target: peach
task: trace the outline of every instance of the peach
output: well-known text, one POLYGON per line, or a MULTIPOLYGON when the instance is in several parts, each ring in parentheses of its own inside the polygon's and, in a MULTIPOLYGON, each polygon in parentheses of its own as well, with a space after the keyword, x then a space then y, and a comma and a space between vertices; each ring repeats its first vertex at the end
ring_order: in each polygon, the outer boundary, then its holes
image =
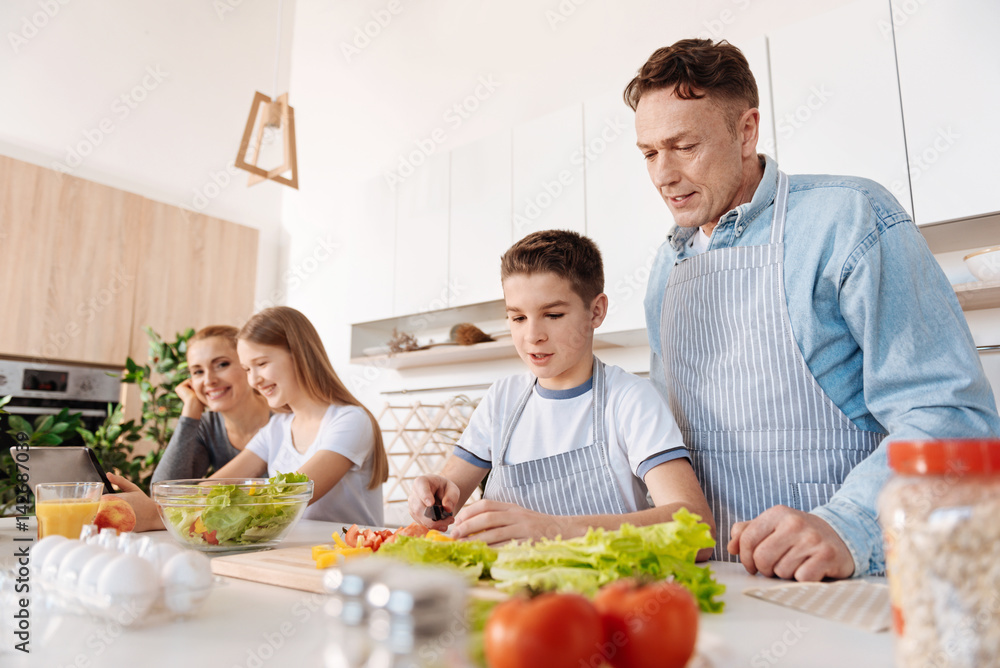
POLYGON ((136 515, 130 504, 116 495, 106 494, 101 497, 100 504, 94 523, 100 530, 107 527, 116 529, 119 533, 132 531, 136 524, 136 515))

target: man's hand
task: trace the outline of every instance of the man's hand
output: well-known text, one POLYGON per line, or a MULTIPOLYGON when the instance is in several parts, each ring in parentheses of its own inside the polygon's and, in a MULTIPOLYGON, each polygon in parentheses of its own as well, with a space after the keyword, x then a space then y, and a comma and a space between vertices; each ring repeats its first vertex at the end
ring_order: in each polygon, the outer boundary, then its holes
POLYGON ((408 509, 413 520, 432 529, 444 531, 455 521, 455 517, 450 517, 436 521, 426 515, 426 509, 439 503, 446 510, 453 513, 458 506, 460 498, 460 491, 457 485, 446 477, 439 475, 426 475, 418 477, 414 482, 408 500, 408 509))
POLYGON ((528 510, 514 504, 506 503, 490 500, 480 500, 464 508, 457 516, 451 535, 456 538, 470 538, 483 541, 491 545, 497 545, 513 540, 552 538, 558 535, 569 538, 574 530, 569 524, 573 518, 548 515, 528 510))
POLYGON ((738 554, 746 570, 751 574, 759 572, 765 576, 802 581, 819 581, 825 578, 841 579, 850 577, 854 571, 853 559, 845 543, 829 524, 819 517, 780 504, 768 509, 752 521, 733 524, 731 539, 727 547, 730 554, 738 554))
POLYGON ((161 530, 165 528, 159 516, 155 502, 136 485, 125 478, 112 473, 107 473, 108 480, 116 487, 123 491, 116 496, 130 504, 136 516, 136 525, 133 531, 138 532, 156 530, 161 530))

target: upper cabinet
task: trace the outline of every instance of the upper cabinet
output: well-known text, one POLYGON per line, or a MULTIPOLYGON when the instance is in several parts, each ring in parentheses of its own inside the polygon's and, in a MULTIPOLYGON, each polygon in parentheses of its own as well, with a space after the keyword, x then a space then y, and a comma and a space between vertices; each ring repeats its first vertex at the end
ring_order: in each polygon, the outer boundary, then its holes
POLYGON ((394 276, 394 300, 393 315, 398 316, 448 308, 450 292, 448 277, 448 247, 450 168, 450 153, 443 152, 430 155, 424 164, 398 186, 397 193, 394 276))
POLYGON ((129 350, 138 268, 146 259, 137 246, 143 203, 142 197, 0 155, 0 244, 6 250, 4 262, 0 262, 0 312, 0 354, 123 366, 129 350))
POLYGON ((774 113, 771 100, 771 77, 769 61, 768 42, 764 36, 742 42, 739 47, 746 57, 758 87, 760 118, 757 149, 758 153, 764 153, 777 160, 774 113))
POLYGON ((503 295, 500 279, 500 258, 512 243, 512 197, 511 132, 507 131, 480 140, 451 152, 451 202, 448 244, 448 265, 451 290, 449 306, 454 307, 501 299, 503 295))
POLYGON ((621 91, 614 91, 584 104, 586 197, 586 232, 601 249, 604 265, 605 291, 609 299, 609 312, 600 332, 613 332, 644 327, 643 299, 648 278, 657 251, 673 223, 668 209, 649 178, 642 153, 637 147, 633 111, 624 103, 621 91))
POLYGON ((513 241, 517 240, 533 232, 548 229, 570 229, 581 233, 585 231, 583 121, 583 105, 577 104, 514 127, 512 144, 513 196, 513 241))
POLYGON ((356 204, 357 209, 347 212, 346 224, 341 226, 350 251, 345 257, 350 263, 350 276, 356 287, 349 291, 348 306, 350 322, 363 322, 390 317, 393 313, 395 257, 394 244, 396 229, 396 202, 398 190, 394 193, 381 175, 369 180, 361 186, 356 204))
POLYGON ((914 2, 910 0, 892 0, 892 20, 898 57, 899 78, 912 190, 915 221, 920 225, 1000 211, 1000 190, 997 186, 997 156, 1000 152, 1000 134, 997 130, 996 117, 1000 104, 1000 43, 995 36, 1000 23, 1000 3, 995 0, 951 0, 947 2, 914 2))
POLYGON ((889 6, 882 0, 863 0, 769 34, 770 64, 774 106, 777 157, 782 170, 788 173, 824 173, 868 177, 889 189, 905 208, 912 213, 902 118, 891 29, 885 30, 891 20, 889 6))

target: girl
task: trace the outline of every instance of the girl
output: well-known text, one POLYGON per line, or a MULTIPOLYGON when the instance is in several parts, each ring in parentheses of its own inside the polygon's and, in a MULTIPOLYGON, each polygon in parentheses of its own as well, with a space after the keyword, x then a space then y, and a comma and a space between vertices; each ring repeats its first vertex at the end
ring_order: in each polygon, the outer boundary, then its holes
POLYGON ((237 352, 237 327, 216 325, 202 328, 189 340, 186 355, 190 377, 175 388, 183 403, 183 409, 175 430, 161 460, 153 473, 152 482, 206 477, 211 470, 218 470, 239 454, 251 439, 270 420, 271 412, 265 398, 249 386, 245 373, 240 367, 237 352))
POLYGON ((238 333, 237 351, 251 387, 261 393, 275 414, 235 458, 211 477, 258 477, 293 471, 304 473, 314 482, 314 494, 304 518, 377 526, 383 523, 381 485, 388 477, 388 463, 376 419, 346 388, 333 369, 317 331, 303 314, 289 307, 273 307, 253 315, 238 333))

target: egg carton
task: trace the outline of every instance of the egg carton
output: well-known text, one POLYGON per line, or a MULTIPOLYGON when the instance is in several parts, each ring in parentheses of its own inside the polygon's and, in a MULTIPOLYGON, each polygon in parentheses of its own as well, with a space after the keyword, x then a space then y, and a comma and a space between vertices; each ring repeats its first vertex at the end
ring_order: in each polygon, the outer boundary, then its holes
POLYGON ((80 539, 68 539, 52 535, 38 541, 29 554, 36 595, 33 603, 51 614, 84 615, 115 622, 125 627, 140 626, 166 622, 195 614, 219 582, 212 574, 209 559, 196 551, 129 533, 118 534, 114 529, 104 529, 99 533, 85 528, 80 539))

